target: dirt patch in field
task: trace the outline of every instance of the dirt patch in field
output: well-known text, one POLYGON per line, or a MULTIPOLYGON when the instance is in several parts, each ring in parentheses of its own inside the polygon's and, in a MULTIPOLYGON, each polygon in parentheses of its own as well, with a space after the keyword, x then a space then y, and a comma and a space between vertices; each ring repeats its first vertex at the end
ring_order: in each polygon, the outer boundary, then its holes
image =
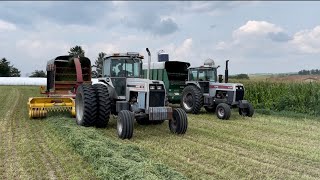
POLYGON ((291 76, 277 77, 272 77, 265 79, 268 81, 285 82, 320 82, 320 75, 289 75, 291 76))

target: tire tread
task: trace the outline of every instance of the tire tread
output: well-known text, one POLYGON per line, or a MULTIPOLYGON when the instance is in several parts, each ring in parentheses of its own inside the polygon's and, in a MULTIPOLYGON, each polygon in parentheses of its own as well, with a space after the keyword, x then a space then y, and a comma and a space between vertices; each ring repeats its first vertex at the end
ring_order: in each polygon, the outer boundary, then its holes
POLYGON ((183 89, 182 98, 180 104, 181 107, 185 112, 189 113, 198 114, 200 111, 203 105, 203 96, 201 90, 197 87, 193 85, 188 85, 183 89), (186 109, 183 104, 183 98, 187 92, 193 94, 194 98, 194 106, 189 110, 186 109))
POLYGON ((83 113, 83 122, 80 122, 80 123, 77 121, 78 124, 83 126, 90 126, 94 125, 97 117, 97 100, 95 94, 94 88, 90 85, 92 84, 83 84, 79 86, 77 91, 81 91, 76 93, 81 93, 83 97, 82 97, 84 102, 83 113))
POLYGON ((94 84, 93 87, 95 90, 97 101, 97 112, 96 127, 101 128, 105 128, 108 124, 110 118, 111 106, 111 101, 107 87, 101 84, 94 84))

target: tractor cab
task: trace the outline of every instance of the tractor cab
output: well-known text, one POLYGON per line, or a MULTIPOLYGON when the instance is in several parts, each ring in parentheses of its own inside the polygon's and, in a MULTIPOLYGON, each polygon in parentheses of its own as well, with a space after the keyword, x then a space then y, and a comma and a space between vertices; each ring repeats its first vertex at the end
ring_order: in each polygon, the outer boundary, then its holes
POLYGON ((203 93, 209 93, 209 86, 210 82, 216 82, 217 80, 217 68, 215 67, 206 66, 203 66, 195 68, 190 68, 189 70, 188 81, 194 81, 198 83, 203 93))
POLYGON ((209 90, 210 82, 217 82, 217 69, 219 66, 217 67, 212 59, 207 59, 204 63, 204 65, 199 67, 189 68, 188 82, 196 83, 199 88, 201 89, 202 93, 209 93, 209 90))
POLYGON ((128 78, 141 78, 142 76, 142 62, 143 56, 139 55, 139 53, 133 53, 127 52, 129 53, 115 53, 106 57, 104 60, 103 65, 103 72, 102 72, 104 77, 110 79, 115 88, 115 91, 118 97, 122 97, 126 96, 127 77, 128 78))

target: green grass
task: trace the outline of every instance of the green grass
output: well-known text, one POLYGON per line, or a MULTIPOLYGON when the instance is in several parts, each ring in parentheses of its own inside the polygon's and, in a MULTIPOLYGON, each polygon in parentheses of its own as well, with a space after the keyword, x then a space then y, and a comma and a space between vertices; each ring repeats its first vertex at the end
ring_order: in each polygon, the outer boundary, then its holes
POLYGON ((13 137, 13 141, 2 138, 0 148, 0 160, 5 159, 9 166, 0 161, 0 179, 37 179, 48 178, 50 173, 61 179, 93 179, 97 178, 106 179, 181 179, 185 178, 190 179, 320 179, 320 118, 307 116, 287 116, 283 113, 279 115, 270 112, 271 115, 255 114, 253 118, 245 118, 240 116, 234 110, 230 120, 224 121, 217 119, 215 115, 203 111, 198 115, 188 115, 189 121, 189 127, 187 133, 181 137, 170 133, 167 122, 160 125, 141 126, 135 123, 134 135, 132 140, 119 140, 116 133, 116 119, 112 117, 108 127, 104 129, 88 128, 77 126, 73 119, 66 114, 56 116, 52 114, 49 118, 41 120, 28 120, 27 115, 26 101, 28 96, 35 95, 39 92, 35 87, 0 87, 0 101, 5 103, 0 108, 0 113, 5 114, 15 102, 15 98, 19 97, 14 113, 8 119, 2 118, 0 122, 0 133, 5 133, 7 137, 13 137), (7 122, 11 122, 12 136, 6 126, 7 122), (16 149, 16 154, 12 150, 16 149))
POLYGON ((28 116, 27 101, 30 96, 38 94, 38 88, 32 87, 26 87, 0 86, 0 103, 1 101, 0 112, 1 116, 0 121, 0 179, 86 179, 97 179, 94 175, 92 166, 88 163, 77 153, 65 143, 62 136, 56 135, 50 127, 47 121, 39 120, 29 120, 28 116))
POLYGON ((58 119, 52 117, 48 119, 52 128, 56 128, 57 134, 63 135, 66 139, 65 139, 74 149, 78 153, 88 162, 93 165, 96 175, 101 178, 106 179, 179 179, 183 179, 182 175, 172 170, 162 163, 159 163, 150 159, 150 153, 144 149, 132 144, 126 144, 126 141, 122 141, 119 139, 111 139, 105 136, 102 130, 98 130, 94 128, 77 127, 74 121, 65 117, 61 117, 58 119))

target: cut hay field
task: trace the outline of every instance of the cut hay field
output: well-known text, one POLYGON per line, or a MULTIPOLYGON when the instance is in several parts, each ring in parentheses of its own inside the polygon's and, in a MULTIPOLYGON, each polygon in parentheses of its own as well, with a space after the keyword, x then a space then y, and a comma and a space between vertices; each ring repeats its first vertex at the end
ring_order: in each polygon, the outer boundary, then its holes
POLYGON ((252 118, 241 117, 234 111, 229 121, 218 120, 215 115, 203 112, 199 115, 189 115, 189 127, 187 133, 183 136, 170 134, 167 123, 160 125, 142 126, 135 123, 134 135, 132 140, 121 140, 117 138, 115 118, 111 119, 109 126, 105 129, 87 128, 77 126, 73 119, 66 113, 40 120, 29 120, 27 112, 27 99, 31 96, 38 96, 38 87, 0 86, 0 179, 320 179, 320 120, 316 118, 288 117, 257 114, 252 118))

